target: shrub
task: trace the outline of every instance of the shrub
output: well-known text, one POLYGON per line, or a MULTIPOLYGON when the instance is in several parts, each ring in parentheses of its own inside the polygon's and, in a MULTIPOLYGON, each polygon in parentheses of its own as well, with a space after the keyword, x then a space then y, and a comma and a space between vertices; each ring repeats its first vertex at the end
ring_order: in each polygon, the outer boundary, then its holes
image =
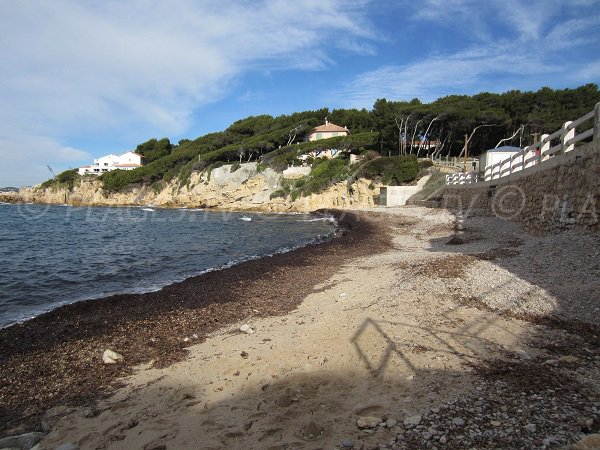
POLYGON ((62 172, 56 176, 52 179, 46 181, 41 184, 41 188, 44 189, 51 187, 65 187, 70 190, 73 188, 75 181, 81 177, 78 174, 78 169, 71 169, 62 172))
POLYGON ((418 163, 420 169, 425 169, 433 166, 433 162, 431 160, 427 159, 425 160, 420 160, 418 163))
POLYGON ((383 157, 372 160, 364 164, 360 167, 359 175, 368 179, 380 179, 384 185, 400 185, 409 183, 415 180, 419 171, 417 159, 415 155, 408 155, 406 156, 383 157))
POLYGON ((284 189, 280 189, 275 191, 270 195, 270 199, 279 198, 283 198, 287 196, 288 194, 284 189))
POLYGON ((233 173, 238 170, 241 166, 242 165, 238 162, 236 162, 232 164, 230 168, 230 173, 233 173))

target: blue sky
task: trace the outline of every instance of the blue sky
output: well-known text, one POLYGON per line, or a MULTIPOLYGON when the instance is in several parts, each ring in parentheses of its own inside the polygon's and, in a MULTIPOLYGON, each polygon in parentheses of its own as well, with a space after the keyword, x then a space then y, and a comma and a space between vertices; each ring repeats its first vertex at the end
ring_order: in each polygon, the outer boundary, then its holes
POLYGON ((258 113, 276 115, 309 109, 351 107, 370 108, 376 99, 407 100, 417 97, 427 102, 448 94, 471 94, 484 91, 536 90, 543 86, 562 88, 600 82, 600 0, 501 0, 410 0, 382 1, 354 0, 237 1, 187 0, 154 1, 136 0, 0 0, 0 136, 0 186, 37 184, 50 176, 47 165, 58 171, 84 164, 103 154, 123 152, 152 137, 169 137, 173 142, 223 129, 237 119, 258 113))

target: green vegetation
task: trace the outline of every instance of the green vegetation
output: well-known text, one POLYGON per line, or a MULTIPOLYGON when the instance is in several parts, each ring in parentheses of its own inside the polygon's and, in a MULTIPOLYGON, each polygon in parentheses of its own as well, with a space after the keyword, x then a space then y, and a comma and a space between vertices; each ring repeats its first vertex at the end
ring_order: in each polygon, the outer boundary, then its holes
POLYGON ((79 177, 77 169, 71 169, 62 172, 52 179, 48 180, 41 184, 41 188, 44 189, 51 187, 60 188, 64 187, 70 190, 73 188, 75 182, 79 177))
POLYGON ((434 172, 426 183, 421 191, 413 195, 410 199, 417 200, 426 200, 439 189, 445 186, 446 173, 434 172))
MULTIPOLYGON (((476 126, 484 124, 494 125, 477 130, 469 144, 469 153, 473 156, 496 145, 499 140, 510 136, 523 124, 523 134, 505 145, 531 144, 535 134, 552 132, 560 128, 563 122, 577 118, 591 110, 600 99, 600 92, 596 84, 588 84, 575 89, 553 90, 545 87, 535 92, 512 91, 501 94, 483 93, 472 96, 446 96, 426 105, 416 98, 410 101, 393 101, 378 98, 371 110, 343 109, 308 111, 274 117, 267 115, 253 116, 237 121, 223 131, 205 135, 193 140, 182 139, 175 145, 166 138, 149 140, 137 146, 136 151, 144 156, 146 165, 131 171, 118 170, 103 174, 100 178, 106 191, 120 191, 134 184, 152 184, 176 179, 181 186, 186 185, 193 171, 209 170, 219 164, 238 163, 232 171, 237 170, 239 164, 251 161, 258 162, 259 172, 269 167, 279 172, 298 161, 298 156, 331 148, 343 149, 355 154, 361 154, 376 162, 362 164, 366 176, 379 177, 383 182, 404 183, 413 176, 413 164, 405 160, 374 159, 377 154, 388 157, 410 154, 427 155, 435 150, 426 146, 410 145, 415 141, 444 143, 436 149, 440 156, 457 156, 464 145, 464 136, 471 133, 476 126), (305 141, 312 128, 323 123, 326 116, 333 123, 348 127, 351 135, 312 142, 305 141)), ((288 195, 295 189, 299 195, 306 195, 349 175, 354 169, 334 163, 329 163, 321 167, 322 162, 315 166, 316 175, 299 187, 290 188, 288 195)), ((59 183, 72 184, 76 176, 72 174, 59 183)), ((49 180, 45 185, 54 185, 58 180, 49 180)))

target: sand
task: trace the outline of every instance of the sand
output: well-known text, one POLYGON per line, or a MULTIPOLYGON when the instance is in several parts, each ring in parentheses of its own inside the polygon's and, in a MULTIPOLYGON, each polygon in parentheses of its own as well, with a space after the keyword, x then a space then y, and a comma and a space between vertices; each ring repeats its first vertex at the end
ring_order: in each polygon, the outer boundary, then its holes
MULTIPOLYGON (((394 443, 406 418, 429 413, 472 394, 491 361, 544 361, 567 349, 552 350, 539 343, 547 337, 561 338, 570 327, 594 327, 599 314, 590 307, 598 298, 589 290, 598 286, 598 236, 578 235, 573 249, 545 257, 547 265, 536 264, 540 249, 573 242, 574 235, 531 237, 515 225, 491 218, 474 218, 462 224, 448 211, 409 207, 387 211, 363 220, 372 224, 371 233, 391 232, 387 241, 351 257, 340 257, 338 264, 323 260, 317 276, 298 284, 311 286, 288 312, 262 316, 245 310, 246 315, 210 332, 202 343, 186 342, 188 353, 170 366, 147 361, 134 367, 123 380, 124 385, 90 409, 65 410, 42 442, 42 448, 52 449, 63 443, 74 443, 83 449, 291 449, 338 448, 343 439, 352 439, 355 448, 378 448, 383 443, 394 443), (365 431, 356 426, 360 416, 374 416, 399 422, 365 431), (579 286, 580 308, 570 298, 568 285, 579 286), (248 323, 256 332, 247 335, 238 328, 248 323), (579 266, 575 275, 567 269, 575 263, 579 266)), ((447 432, 449 448, 461 448, 461 441, 447 432)), ((405 446, 389 448, 417 448, 407 433, 405 446)), ((440 433, 433 433, 432 442, 441 448, 440 433)), ((282 297, 264 292, 275 303, 282 297)), ((433 448, 425 439, 418 447, 433 448)))

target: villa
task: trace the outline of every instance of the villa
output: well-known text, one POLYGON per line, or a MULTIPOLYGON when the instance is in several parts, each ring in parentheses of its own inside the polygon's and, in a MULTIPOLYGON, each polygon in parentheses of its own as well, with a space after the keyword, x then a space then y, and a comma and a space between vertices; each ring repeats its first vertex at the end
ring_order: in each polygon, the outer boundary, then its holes
POLYGON ((129 151, 120 155, 111 154, 94 160, 93 164, 88 166, 81 166, 78 170, 79 175, 92 174, 97 175, 118 169, 121 170, 131 170, 143 166, 143 155, 129 151))
POLYGON ((340 136, 345 136, 349 134, 349 131, 347 127, 342 127, 332 123, 328 122, 327 117, 325 120, 325 124, 317 127, 312 130, 308 137, 308 141, 313 141, 335 137, 340 136))

